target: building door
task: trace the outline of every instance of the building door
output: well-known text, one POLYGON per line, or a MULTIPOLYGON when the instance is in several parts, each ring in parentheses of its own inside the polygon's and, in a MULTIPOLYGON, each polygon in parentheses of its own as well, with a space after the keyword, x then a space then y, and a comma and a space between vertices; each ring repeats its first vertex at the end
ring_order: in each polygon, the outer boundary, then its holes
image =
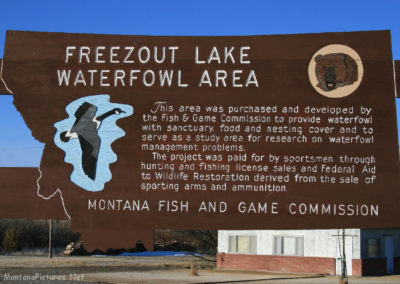
MULTIPOLYGON (((345 243, 346 263, 347 275, 352 275, 352 263, 353 255, 352 257, 353 251, 353 238, 350 236, 346 236, 345 239, 345 243)), ((341 275, 342 273, 342 255, 343 251, 342 244, 343 246, 342 237, 337 237, 335 238, 336 244, 336 275, 341 275)))
POLYGON ((384 239, 385 252, 386 262, 386 272, 389 274, 393 274, 394 272, 394 241, 393 236, 385 236, 384 239))

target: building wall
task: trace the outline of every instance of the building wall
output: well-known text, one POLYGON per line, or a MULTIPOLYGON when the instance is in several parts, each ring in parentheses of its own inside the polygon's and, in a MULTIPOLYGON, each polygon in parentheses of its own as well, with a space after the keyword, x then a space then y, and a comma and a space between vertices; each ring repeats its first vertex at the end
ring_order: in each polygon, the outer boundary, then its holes
MULTIPOLYGON (((382 238, 385 236, 393 236, 394 242, 394 257, 400 257, 400 229, 361 229, 361 243, 365 240, 369 238, 382 238)), ((384 246, 384 243, 381 244, 384 246)))
MULTIPOLYGON (((218 231, 218 250, 217 267, 224 269, 238 269, 261 270, 288 272, 313 273, 321 273, 336 274, 336 260, 339 256, 339 247, 338 235, 342 235, 342 231, 334 230, 256 230, 224 231, 218 231), (274 255, 274 236, 299 237, 303 237, 303 256, 290 256, 274 255), (256 236, 257 242, 256 255, 231 253, 229 251, 229 236, 256 236)), ((362 269, 360 259, 361 255, 360 238, 360 229, 346 229, 346 242, 351 242, 351 252, 347 261, 354 265, 353 275, 361 275, 362 269)))
POLYGON ((335 259, 333 258, 300 257, 281 256, 263 255, 255 255, 229 254, 219 253, 217 256, 217 268, 220 269, 253 270, 261 270, 281 272, 313 273, 322 274, 335 274, 335 259))
POLYGON ((362 264, 362 275, 367 275, 365 276, 374 275, 381 275, 386 274, 386 259, 384 258, 377 258, 373 259, 363 259, 361 260, 362 264))
POLYGON ((362 273, 362 260, 360 259, 353 259, 352 262, 352 275, 355 276, 360 276, 364 275, 362 273))
MULTIPOLYGON (((304 257, 337 257, 337 250, 338 242, 337 235, 342 233, 337 230, 244 230, 234 231, 220 230, 218 233, 218 253, 229 253, 229 235, 241 235, 245 236, 252 235, 257 236, 257 254, 264 255, 273 255, 273 244, 274 236, 296 236, 304 238, 304 257)), ((361 257, 360 250, 360 229, 346 229, 346 235, 352 235, 353 259, 358 259, 361 257)))
POLYGON ((400 269, 400 229, 361 229, 362 259, 362 271, 363 275, 375 275, 399 273, 400 269), (373 255, 368 255, 370 254, 368 242, 369 239, 379 240, 378 253, 376 253, 376 250, 372 249, 373 255))
MULTIPOLYGON (((324 273, 335 274, 340 270, 341 242, 342 230, 245 230, 241 231, 219 231, 218 244, 218 267, 224 269, 240 269, 263 270, 295 272, 314 273, 324 273), (301 256, 284 256, 274 254, 274 236, 299 237, 303 238, 303 250, 301 256), (256 240, 256 249, 254 254, 241 254, 229 252, 229 236, 255 236, 256 240)), ((361 275, 379 275, 389 273, 399 273, 400 269, 400 229, 346 229, 346 249, 347 263, 351 265, 351 271, 350 275, 360 276, 361 275), (368 239, 379 239, 380 254, 371 256, 370 247, 368 244, 368 239)))

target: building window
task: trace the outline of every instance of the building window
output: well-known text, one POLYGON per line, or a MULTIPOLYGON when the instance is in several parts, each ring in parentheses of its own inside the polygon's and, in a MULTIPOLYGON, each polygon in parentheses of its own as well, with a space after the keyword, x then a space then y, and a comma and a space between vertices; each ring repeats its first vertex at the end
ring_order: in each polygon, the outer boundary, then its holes
POLYGON ((365 239, 365 250, 366 258, 373 258, 382 257, 382 245, 381 238, 369 238, 365 239))
POLYGON ((230 236, 229 237, 229 253, 248 254, 256 254, 256 236, 248 236, 232 235, 230 236))
POLYGON ((274 251, 273 251, 275 255, 301 256, 305 255, 304 254, 304 238, 302 237, 288 236, 274 236, 274 251))

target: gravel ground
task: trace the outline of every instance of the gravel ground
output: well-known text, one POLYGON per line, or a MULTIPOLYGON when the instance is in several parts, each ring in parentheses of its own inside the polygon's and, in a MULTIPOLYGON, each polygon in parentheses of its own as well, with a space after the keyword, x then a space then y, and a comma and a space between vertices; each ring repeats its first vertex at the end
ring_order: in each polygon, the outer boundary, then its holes
MULTIPOLYGON (((189 269, 191 261, 201 268, 215 268, 215 262, 211 262, 191 256, 157 257, 127 257, 99 256, 79 257, 75 256, 55 257, 51 259, 41 256, 0 256, 0 283, 53 283, 87 283, 86 274, 107 273, 111 275, 118 275, 125 272, 150 272, 155 270, 160 271, 164 271, 174 269, 189 269)), ((100 278, 99 280, 91 280, 91 282, 114 283, 105 281, 100 278)), ((212 260, 215 261, 215 257, 208 257, 212 260)))
POLYGON ((314 276, 277 275, 265 273, 258 274, 246 273, 221 273, 216 271, 202 270, 198 271, 199 276, 190 276, 190 270, 186 269, 187 270, 173 270, 163 271, 141 272, 122 272, 117 274, 113 273, 103 273, 85 274, 84 276, 86 280, 95 282, 100 280, 112 283, 131 283, 146 284, 150 283, 155 284, 172 284, 195 283, 271 283, 271 281, 275 279, 290 280, 296 278, 294 283, 300 283, 296 280, 303 279, 307 280, 314 276))
MULTIPOLYGON (((55 257, 51 260, 46 257, 32 256, 0 256, 0 283, 45 284, 55 284, 60 283, 64 284, 112 283, 174 284, 193 283, 228 283, 281 284, 285 283, 308 284, 338 284, 338 277, 334 276, 291 274, 282 274, 262 272, 224 271, 214 269, 216 263, 202 260, 192 256, 176 257, 111 257, 107 256, 75 257, 55 257), (199 276, 191 276, 190 264, 192 263, 197 269, 199 276)), ((375 283, 386 284, 400 283, 400 275, 378 277, 349 277, 349 284, 371 284, 375 283)))

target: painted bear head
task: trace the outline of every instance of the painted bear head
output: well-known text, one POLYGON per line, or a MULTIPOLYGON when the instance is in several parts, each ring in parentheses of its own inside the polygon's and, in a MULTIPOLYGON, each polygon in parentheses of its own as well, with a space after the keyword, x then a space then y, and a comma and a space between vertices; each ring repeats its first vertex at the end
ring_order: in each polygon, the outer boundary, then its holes
POLYGON ((358 69, 356 61, 348 55, 343 53, 333 53, 325 55, 319 55, 315 57, 316 64, 315 69, 316 77, 318 81, 318 87, 325 91, 329 91, 337 89, 337 88, 352 84, 358 80, 358 69))

